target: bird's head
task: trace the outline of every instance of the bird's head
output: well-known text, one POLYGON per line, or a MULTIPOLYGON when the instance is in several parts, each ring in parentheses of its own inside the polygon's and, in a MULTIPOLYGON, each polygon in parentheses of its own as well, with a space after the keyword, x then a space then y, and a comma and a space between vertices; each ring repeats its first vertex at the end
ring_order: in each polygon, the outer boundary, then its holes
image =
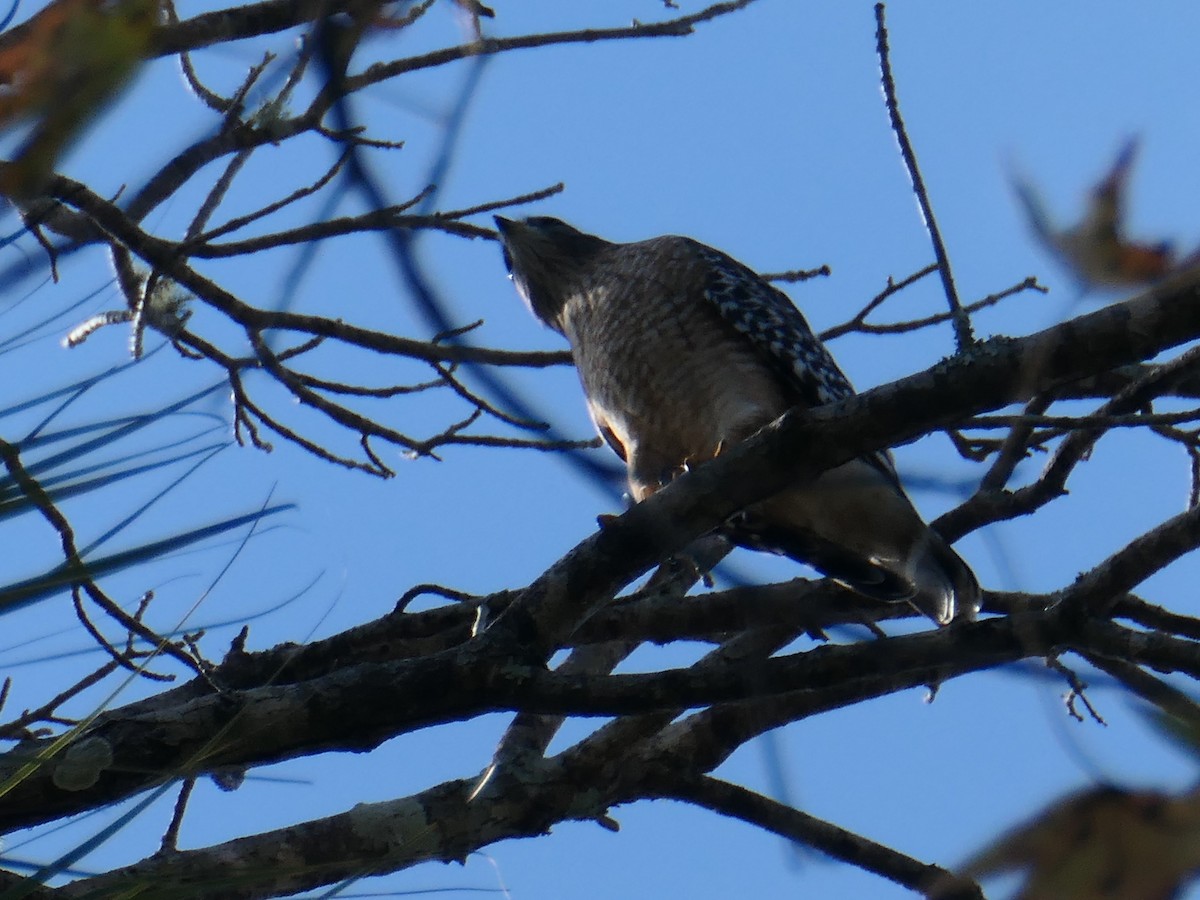
POLYGON ((541 321, 554 327, 565 303, 574 292, 584 287, 589 264, 596 255, 612 244, 600 238, 580 231, 556 218, 542 216, 513 221, 496 215, 495 221, 499 230, 505 264, 517 290, 533 314, 541 321))

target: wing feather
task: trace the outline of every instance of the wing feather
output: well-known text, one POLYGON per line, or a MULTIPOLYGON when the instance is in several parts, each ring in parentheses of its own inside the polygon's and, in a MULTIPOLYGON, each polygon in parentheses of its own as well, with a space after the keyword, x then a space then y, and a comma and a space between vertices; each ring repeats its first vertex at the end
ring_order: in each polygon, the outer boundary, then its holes
MULTIPOLYGON (((798 402, 811 407, 839 401, 855 394, 852 384, 836 363, 822 341, 814 334, 803 315, 786 295, 750 269, 722 252, 697 242, 695 248, 707 265, 704 296, 725 322, 748 340, 794 392, 798 402)), ((883 452, 863 457, 898 483, 898 479, 889 453, 883 452)))

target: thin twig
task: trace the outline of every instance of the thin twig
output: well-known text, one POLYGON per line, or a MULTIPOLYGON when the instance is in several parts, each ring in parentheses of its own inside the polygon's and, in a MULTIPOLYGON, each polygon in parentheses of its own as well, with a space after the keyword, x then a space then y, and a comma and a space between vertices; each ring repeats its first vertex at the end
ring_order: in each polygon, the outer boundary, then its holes
POLYGON ((962 428, 997 429, 1023 426, 1053 428, 1058 434, 1081 429, 1143 427, 1171 425, 1200 420, 1200 407, 1174 413, 1154 413, 1119 415, 1052 416, 1041 414, 1023 413, 1016 415, 990 415, 974 417, 964 421, 962 428))
POLYGON ((1200 727, 1200 704, 1184 692, 1129 662, 1083 651, 1078 651, 1089 663, 1114 678, 1139 697, 1157 707, 1165 713, 1187 724, 1193 728, 1200 727))
POLYGON ((877 53, 880 61, 882 82, 886 106, 905 166, 909 174, 933 248, 954 327, 958 353, 964 352, 975 343, 969 316, 963 308, 958 296, 948 256, 920 170, 900 112, 890 61, 887 29, 885 23, 885 4, 877 3, 875 7, 877 30, 877 53))
POLYGON ((0 737, 11 739, 20 739, 28 736, 27 730, 29 726, 35 723, 49 720, 60 706, 99 682, 116 670, 120 664, 115 660, 110 659, 96 669, 50 699, 36 709, 26 711, 10 722, 0 726, 0 737))
POLYGON ((1072 718, 1079 722, 1083 722, 1084 718, 1077 710, 1075 705, 1076 699, 1081 701, 1094 721, 1101 725, 1108 725, 1090 701, 1086 693, 1087 686, 1074 671, 1067 667, 1056 657, 1051 656, 1046 658, 1045 665, 1062 676, 1067 682, 1070 689, 1064 698, 1067 711, 1072 718))
POLYGON ((889 275, 885 288, 869 301, 856 315, 846 322, 823 331, 819 335, 822 341, 829 341, 850 332, 859 330, 864 323, 867 316, 881 305, 890 297, 938 270, 936 264, 930 264, 897 282, 889 275))
POLYGON ((315 182, 299 189, 284 197, 248 214, 229 220, 224 224, 194 237, 192 244, 203 245, 225 234, 230 233, 282 209, 289 205, 318 192, 330 182, 341 170, 345 162, 348 150, 337 157, 328 170, 315 182))
POLYGON ((692 777, 683 776, 673 780, 664 779, 660 795, 686 801, 724 815, 739 819, 794 841, 813 847, 830 856, 861 868, 915 891, 932 896, 935 889, 940 900, 984 900, 979 886, 940 867, 922 862, 891 848, 745 788, 710 776, 692 777))
MULTIPOLYGON (((155 649, 175 658, 189 668, 198 671, 195 661, 165 638, 158 635, 122 610, 101 591, 89 574, 87 565, 78 552, 72 527, 44 489, 28 472, 21 461, 18 447, 0 438, 0 459, 18 487, 58 534, 64 558, 63 569, 74 592, 82 587, 93 601, 127 630, 143 638, 155 649)), ((148 678, 161 680, 167 677, 148 672, 142 667, 134 667, 93 629, 93 634, 102 646, 109 650, 114 660, 148 678)))
MULTIPOLYGON (((1023 416, 1021 422, 1013 426, 998 450, 996 459, 980 481, 980 491, 990 492, 1002 490, 1012 477, 1019 462, 1029 454, 1029 440, 1034 428, 1023 416)), ((1025 405, 1024 416, 1042 415, 1052 402, 1052 397, 1047 394, 1033 398, 1025 405)))
POLYGON ((526 204, 542 200, 560 193, 565 189, 564 183, 559 182, 548 187, 512 197, 455 210, 448 211, 438 214, 448 219, 460 219, 465 217, 526 204))
POLYGON ((786 270, 781 272, 765 273, 760 273, 764 280, 775 282, 793 283, 805 281, 820 277, 829 277, 832 273, 831 267, 827 264, 816 268, 804 270, 786 270))
POLYGON ((175 852, 178 848, 178 838, 186 808, 196 782, 195 777, 185 777, 180 784, 180 790, 173 811, 171 820, 163 836, 158 853, 162 854, 175 852))
MULTIPOLYGON (((950 312, 944 312, 911 320, 890 323, 876 324, 863 321, 861 317, 875 307, 870 304, 858 317, 843 325, 837 326, 822 333, 822 339, 826 340, 837 337, 850 331, 876 335, 892 335, 909 333, 950 321, 954 318, 950 312)), ((1033 290, 1044 294, 1049 290, 1039 284, 1033 276, 1000 291, 989 295, 966 305, 964 311, 970 314, 995 305, 1007 298, 1028 290, 1033 290)), ((921 272, 937 271, 936 264, 921 272)), ((896 290, 908 285, 902 282, 894 286, 896 290)))

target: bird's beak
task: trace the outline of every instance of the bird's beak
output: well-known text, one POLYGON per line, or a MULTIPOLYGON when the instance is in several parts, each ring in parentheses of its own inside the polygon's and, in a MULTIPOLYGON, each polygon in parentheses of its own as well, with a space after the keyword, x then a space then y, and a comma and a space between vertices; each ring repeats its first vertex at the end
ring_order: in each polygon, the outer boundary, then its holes
POLYGON ((513 261, 509 249, 509 240, 518 224, 509 219, 497 215, 493 217, 500 234, 500 246, 502 251, 503 261, 509 278, 513 279, 513 261))

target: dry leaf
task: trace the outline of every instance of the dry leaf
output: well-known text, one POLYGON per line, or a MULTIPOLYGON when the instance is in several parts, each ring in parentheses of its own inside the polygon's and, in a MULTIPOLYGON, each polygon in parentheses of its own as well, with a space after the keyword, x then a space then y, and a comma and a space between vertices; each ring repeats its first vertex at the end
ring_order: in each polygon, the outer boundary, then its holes
POLYGON ((1034 188, 1027 182, 1014 180, 1015 189, 1037 237, 1067 265, 1085 290, 1094 287, 1141 287, 1155 282, 1176 270, 1171 243, 1142 244, 1129 241, 1124 236, 1125 197, 1138 142, 1131 138, 1123 147, 1108 174, 1093 190, 1083 218, 1071 228, 1062 231, 1054 229, 1034 188))
POLYGON ((1194 872, 1200 869, 1200 788, 1178 796, 1147 792, 1131 792, 1105 786, 1068 797, 1007 834, 957 871, 965 877, 977 878, 1014 870, 1025 870, 1028 876, 1016 900, 1169 900, 1178 896, 1194 872))
POLYGON ((52 170, 64 149, 125 83, 148 52, 158 17, 158 0, 56 0, 31 19, 0 37, 0 127, 32 120, 33 130, 13 161, 0 172, 0 192, 17 199, 35 194, 40 184, 52 170))

